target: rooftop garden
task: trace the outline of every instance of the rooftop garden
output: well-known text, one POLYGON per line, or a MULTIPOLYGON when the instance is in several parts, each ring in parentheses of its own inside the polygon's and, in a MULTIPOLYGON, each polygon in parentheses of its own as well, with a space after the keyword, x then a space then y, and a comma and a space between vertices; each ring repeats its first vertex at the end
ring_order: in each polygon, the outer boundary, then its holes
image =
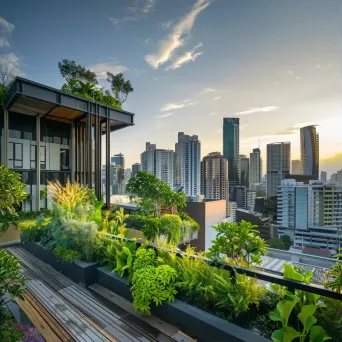
MULTIPOLYGON (((342 341, 342 301, 313 293, 266 282, 249 275, 248 270, 254 271, 261 262, 261 256, 267 253, 267 244, 259 236, 256 227, 248 222, 234 223, 221 222, 212 228, 218 233, 208 253, 197 253, 189 243, 184 253, 176 245, 190 232, 198 229, 198 224, 181 210, 186 206, 184 194, 173 192, 166 184, 147 174, 140 172, 128 182, 127 190, 138 198, 139 215, 126 215, 122 209, 112 208, 104 210, 102 201, 97 201, 92 190, 77 184, 67 183, 64 188, 58 182, 49 184, 48 189, 52 199, 52 210, 33 214, 28 220, 13 212, 14 205, 22 200, 22 196, 5 197, 1 204, 2 210, 14 215, 13 220, 21 231, 23 241, 34 243, 53 253, 61 262, 70 263, 80 261, 102 265, 129 284, 134 309, 142 315, 153 314, 155 308, 177 300, 181 301, 274 341, 312 341, 319 342, 327 340, 342 341), (126 239, 129 229, 141 230, 145 239, 126 239)), ((342 293, 342 264, 337 262, 321 280, 321 285, 330 290, 324 293, 342 293)), ((284 277, 296 281, 292 284, 311 284, 312 272, 284 264, 284 277)), ((8 193, 8 183, 0 181, 0 194, 8 193)), ((10 185, 22 194, 20 182, 10 185)))

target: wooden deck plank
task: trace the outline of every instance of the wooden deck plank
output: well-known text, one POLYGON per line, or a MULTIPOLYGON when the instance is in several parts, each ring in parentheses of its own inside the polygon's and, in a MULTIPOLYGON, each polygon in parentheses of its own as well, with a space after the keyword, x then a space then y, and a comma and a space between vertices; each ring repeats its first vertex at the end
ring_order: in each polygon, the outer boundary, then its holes
POLYGON ((63 325, 77 341, 87 342, 94 341, 108 341, 104 336, 97 331, 93 326, 88 324, 85 320, 54 293, 50 290, 43 284, 36 280, 28 280, 28 286, 30 290, 34 292, 41 301, 44 306, 59 320, 63 323, 63 325))

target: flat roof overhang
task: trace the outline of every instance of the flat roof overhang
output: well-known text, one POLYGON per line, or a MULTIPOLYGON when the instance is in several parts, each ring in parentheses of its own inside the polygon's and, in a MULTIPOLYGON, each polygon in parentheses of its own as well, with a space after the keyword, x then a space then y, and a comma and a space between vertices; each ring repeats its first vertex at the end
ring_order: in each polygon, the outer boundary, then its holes
POLYGON ((7 110, 22 114, 34 116, 39 115, 42 117, 48 117, 55 120, 64 121, 80 120, 85 122, 87 113, 99 116, 110 120, 110 130, 115 131, 119 129, 134 125, 134 114, 101 104, 95 101, 88 100, 36 82, 20 77, 16 77, 9 89, 6 107, 7 110))

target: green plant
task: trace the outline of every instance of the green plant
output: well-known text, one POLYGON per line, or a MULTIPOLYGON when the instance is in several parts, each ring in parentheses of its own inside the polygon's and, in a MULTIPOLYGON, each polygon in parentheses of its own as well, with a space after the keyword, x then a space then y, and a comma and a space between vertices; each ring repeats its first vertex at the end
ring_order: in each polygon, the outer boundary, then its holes
POLYGON ((182 222, 179 216, 175 215, 166 214, 162 216, 161 221, 161 233, 166 235, 168 240, 168 242, 176 244, 176 243, 180 242, 182 225, 182 222))
POLYGON ((13 213, 15 210, 15 206, 19 204, 27 198, 27 194, 24 190, 28 187, 22 183, 20 174, 10 170, 4 166, 5 165, 0 164, 0 215, 3 215, 13 213))
POLYGON ((221 222, 216 226, 212 226, 217 232, 216 238, 213 242, 212 246, 209 250, 208 256, 217 259, 222 260, 221 254, 223 254, 230 262, 250 267, 254 264, 259 265, 261 264, 261 255, 268 253, 266 247, 265 241, 255 234, 260 233, 255 229, 257 226, 243 220, 239 223, 233 223, 221 222))
POLYGON ((300 298, 290 292, 287 292, 287 299, 281 301, 277 304, 277 308, 269 313, 270 320, 281 322, 281 329, 274 331, 272 335, 272 340, 276 342, 289 342, 297 339, 301 342, 308 340, 318 342, 329 340, 330 338, 322 327, 314 324, 317 324, 317 319, 314 315, 317 309, 317 305, 302 305, 300 311, 297 315, 297 317, 302 326, 302 330, 298 331, 289 325, 290 316, 296 305, 300 302, 300 298))
POLYGON ((342 263, 340 262, 336 262, 335 265, 331 266, 328 271, 325 275, 325 279, 329 280, 325 282, 325 287, 334 291, 341 293, 342 291, 342 263))
POLYGON ((177 277, 177 273, 175 269, 168 265, 164 265, 156 266, 154 261, 156 257, 154 250, 142 248, 140 247, 136 254, 136 259, 133 267, 134 271, 132 279, 133 287, 132 286, 133 304, 134 309, 142 314, 151 314, 150 307, 152 302, 159 306, 165 301, 174 301, 174 297, 177 293, 175 288, 175 284, 177 277))
POLYGON ((174 192, 167 183, 163 182, 153 175, 143 171, 139 171, 134 177, 130 178, 125 189, 129 194, 138 196, 140 199, 138 206, 143 213, 148 216, 160 216, 160 208, 170 208, 174 206, 181 208, 185 207, 186 203, 186 198, 184 192, 174 192))
POLYGON ((124 276, 126 269, 129 277, 129 280, 131 280, 133 275, 133 264, 137 247, 136 243, 134 242, 132 242, 122 243, 121 248, 117 248, 116 253, 116 268, 111 272, 117 272, 121 278, 122 277, 124 276))
POLYGON ((79 259, 79 252, 76 250, 70 249, 64 246, 59 246, 55 248, 54 252, 57 257, 61 260, 65 262, 73 262, 79 259))
POLYGON ((25 284, 26 278, 20 272, 20 263, 18 259, 11 255, 4 249, 0 249, 0 307, 5 304, 4 296, 7 291, 12 297, 17 297, 23 300, 22 294, 25 288, 25 284))
POLYGON ((23 240, 28 241, 40 241, 41 235, 41 228, 38 224, 37 220, 29 220, 25 221, 22 221, 18 223, 18 229, 20 229, 23 240))
POLYGON ((268 239, 267 243, 269 246, 271 248, 283 250, 287 250, 287 249, 284 243, 281 239, 277 238, 273 238, 269 240, 268 239))
POLYGON ((147 239, 148 240, 153 241, 159 234, 161 230, 162 224, 161 220, 157 217, 156 218, 152 217, 145 217, 143 220, 142 231, 147 239))

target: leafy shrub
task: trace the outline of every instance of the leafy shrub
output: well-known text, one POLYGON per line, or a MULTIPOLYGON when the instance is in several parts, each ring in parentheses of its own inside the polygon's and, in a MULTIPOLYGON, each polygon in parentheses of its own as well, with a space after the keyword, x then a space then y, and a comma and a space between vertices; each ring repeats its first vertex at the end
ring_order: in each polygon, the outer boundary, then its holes
POLYGON ((22 237, 24 241, 39 241, 41 237, 41 229, 36 220, 28 220, 26 221, 22 221, 18 223, 18 229, 20 229, 22 237))
POLYGON ((177 277, 177 273, 175 269, 168 265, 155 266, 154 261, 156 257, 154 250, 151 249, 139 248, 136 255, 136 259, 133 266, 134 270, 132 281, 133 285, 132 289, 133 301, 133 308, 142 314, 151 314, 150 307, 152 302, 159 306, 164 300, 174 301, 174 297, 177 293, 175 286, 175 282, 177 277))
POLYGON ((233 223, 221 222, 216 226, 211 227, 217 231, 216 239, 213 242, 212 246, 209 250, 208 256, 212 258, 220 260, 225 259, 232 263, 238 264, 243 266, 250 267, 254 264, 259 265, 261 264, 261 255, 268 253, 266 246, 265 241, 257 235, 258 231, 255 229, 257 226, 243 220, 239 223, 233 223), (226 257, 221 257, 222 253, 226 257))
POLYGON ((5 165, 0 164, 0 214, 3 215, 13 213, 15 209, 15 206, 19 204, 27 198, 27 193, 24 191, 27 185, 23 184, 21 180, 21 176, 20 174, 10 170, 4 166, 5 165))
POLYGON ((191 230, 194 231, 199 231, 200 229, 200 225, 191 217, 186 213, 182 211, 181 211, 177 213, 179 214, 178 215, 184 223, 184 221, 191 223, 191 230))
POLYGON ((175 215, 165 214, 161 219, 161 226, 162 224, 161 232, 167 236, 168 242, 177 244, 180 240, 181 236, 182 222, 179 216, 175 215))
POLYGON ((129 215, 129 216, 125 218, 124 222, 126 223, 127 228, 138 230, 142 231, 142 228, 145 222, 146 216, 138 215, 129 215))
POLYGON ((142 231, 144 235, 148 240, 152 241, 159 235, 162 225, 161 221, 157 216, 156 218, 152 217, 145 217, 143 220, 143 222, 142 231))
POLYGON ((336 262, 335 265, 331 266, 328 271, 325 275, 325 278, 329 280, 325 283, 325 287, 332 290, 337 292, 342 293, 342 263, 340 262, 336 262))
POLYGON ((70 249, 64 246, 58 246, 60 247, 56 247, 54 251, 55 255, 61 260, 65 262, 73 262, 79 259, 79 252, 76 250, 70 249))
POLYGON ((122 244, 118 245, 119 244, 113 245, 116 250, 116 266, 113 272, 117 272, 121 278, 125 275, 125 271, 127 271, 129 278, 129 280, 131 280, 133 275, 133 263, 135 258, 135 254, 137 247, 136 243, 134 242, 123 242, 122 244))

